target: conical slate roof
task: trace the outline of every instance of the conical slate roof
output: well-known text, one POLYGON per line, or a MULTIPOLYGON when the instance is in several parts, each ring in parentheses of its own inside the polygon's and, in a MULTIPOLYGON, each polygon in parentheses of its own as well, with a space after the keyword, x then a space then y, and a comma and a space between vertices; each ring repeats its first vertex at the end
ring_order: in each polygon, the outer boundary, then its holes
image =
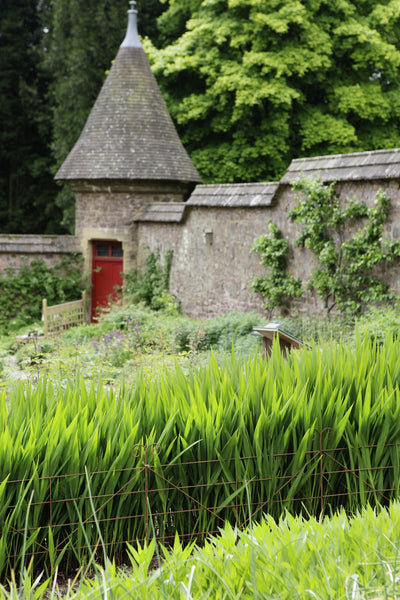
POLYGON ((158 180, 200 182, 201 179, 179 138, 141 44, 137 32, 135 3, 131 1, 131 8, 127 33, 109 73, 78 140, 56 175, 55 179, 68 180, 101 179, 158 180))

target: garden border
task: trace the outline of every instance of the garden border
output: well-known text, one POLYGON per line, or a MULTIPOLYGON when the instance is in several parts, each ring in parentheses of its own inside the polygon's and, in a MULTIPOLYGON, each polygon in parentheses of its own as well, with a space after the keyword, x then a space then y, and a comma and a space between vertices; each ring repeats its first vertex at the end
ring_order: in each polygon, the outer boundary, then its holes
MULTIPOLYGON (((330 428, 315 430, 314 441, 317 448, 305 452, 305 462, 291 473, 285 473, 275 477, 264 478, 257 468, 260 457, 254 456, 160 464, 156 459, 161 450, 158 444, 136 445, 131 453, 137 464, 130 468, 56 475, 31 479, 11 480, 3 482, 7 489, 14 485, 14 497, 18 499, 21 489, 28 511, 34 511, 41 516, 48 515, 47 526, 32 522, 23 529, 13 527, 11 516, 18 503, 10 504, 8 508, 10 518, 1 524, 9 528, 9 534, 20 537, 21 544, 28 542, 25 556, 46 561, 49 554, 49 545, 46 537, 36 537, 39 528, 51 530, 54 537, 54 553, 59 556, 74 544, 73 539, 84 529, 90 530, 92 542, 80 547, 90 554, 97 551, 102 543, 112 555, 122 555, 126 544, 145 543, 154 537, 165 545, 172 544, 177 532, 182 541, 196 540, 200 543, 211 534, 217 534, 227 520, 238 528, 243 529, 269 511, 267 507, 278 504, 284 510, 287 505, 302 515, 305 503, 317 499, 319 507, 315 516, 323 518, 333 500, 340 504, 345 504, 350 495, 361 495, 361 504, 380 503, 386 505, 400 493, 396 487, 377 488, 372 484, 374 472, 394 470, 394 466, 349 467, 343 459, 343 451, 374 449, 379 445, 332 448, 326 445, 332 432, 330 428), (101 540, 101 530, 108 522, 120 527, 133 520, 139 520, 142 534, 138 539, 101 540), (194 465, 200 465, 211 473, 211 480, 187 485, 174 481, 174 469, 178 467, 189 471, 194 465), (117 514, 107 514, 115 498, 125 496, 128 503, 132 495, 140 496, 143 512, 121 517, 117 514), (79 504, 84 516, 61 523, 55 522, 54 514, 63 502, 79 504), (256 476, 245 482, 229 475, 235 467, 253 461, 256 476), (111 475, 122 475, 126 482, 111 494, 101 493, 101 484, 111 475), (211 487, 222 492, 220 502, 209 506, 201 500, 201 492, 211 487), (315 493, 306 497, 296 495, 296 487, 302 478, 309 478, 315 493), (257 499, 257 484, 269 482, 274 490, 269 498, 257 499), (35 502, 34 490, 28 502, 28 492, 31 485, 33 490, 48 486, 47 500, 35 502), (87 498, 80 494, 59 496, 60 489, 83 489, 87 480, 87 498), (180 514, 191 527, 185 532, 174 530, 174 523, 180 514), (184 508, 174 511, 173 497, 182 493, 188 505, 184 508), (330 480, 337 481, 338 476, 344 476, 347 486, 334 489, 330 480), (221 467, 225 477, 213 478, 212 471, 213 464, 221 467), (195 523, 211 523, 211 527, 196 528, 195 523), (96 477, 99 481, 96 489, 91 485, 96 477), (164 506, 160 499, 165 498, 164 506)), ((269 458, 275 462, 292 460, 297 455, 293 453, 272 454, 269 458)), ((380 448, 395 448, 399 457, 400 443, 380 446, 380 448)), ((8 560, 18 560, 20 553, 15 551, 8 556, 8 560)), ((85 539, 90 540, 84 532, 85 539)))

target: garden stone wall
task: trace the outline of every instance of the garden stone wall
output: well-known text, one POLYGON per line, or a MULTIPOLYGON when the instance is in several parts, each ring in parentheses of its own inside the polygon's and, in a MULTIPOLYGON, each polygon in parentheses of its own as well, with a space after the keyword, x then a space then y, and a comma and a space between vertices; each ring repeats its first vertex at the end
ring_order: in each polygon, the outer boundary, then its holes
MULTIPOLYGON (((297 225, 289 222, 286 217, 286 212, 293 203, 293 198, 289 197, 271 207, 256 208, 187 206, 185 212, 185 221, 180 225, 175 225, 160 223, 140 223, 138 257, 142 265, 149 248, 153 250, 160 248, 162 253, 169 249, 173 250, 173 257, 170 282, 170 291, 178 297, 181 302, 184 314, 195 317, 202 316, 211 316, 235 310, 245 312, 256 309, 263 314, 263 300, 248 288, 252 277, 265 274, 265 270, 260 264, 259 256, 249 252, 256 237, 268 232, 268 223, 271 218, 290 241, 290 256, 294 256, 293 242, 299 230, 297 225)), ((310 276, 312 265, 312 257, 307 251, 296 249, 296 263, 293 274, 306 280, 310 276)), ((306 310, 305 304, 300 302, 298 308, 306 310)), ((316 304, 313 298, 309 297, 308 303, 316 304)))
MULTIPOLYGON (((76 181, 71 183, 76 199, 76 236, 28 236, 0 235, 0 272, 8 268, 15 270, 37 257, 43 258, 50 267, 72 252, 80 252, 84 257, 84 270, 91 269, 91 240, 114 240, 122 242, 124 253, 124 272, 144 265, 148 250, 173 251, 170 290, 181 302, 184 314, 195 317, 210 316, 234 310, 242 311, 257 310, 263 314, 263 301, 248 288, 252 278, 265 273, 258 256, 249 252, 256 238, 268 232, 268 224, 271 219, 289 241, 289 272, 302 280, 305 289, 315 265, 312 254, 308 250, 294 247, 301 228, 287 219, 288 212, 298 203, 290 185, 297 176, 319 177, 326 182, 336 181, 336 188, 341 198, 358 198, 371 207, 379 189, 384 189, 392 201, 392 209, 385 227, 385 236, 400 239, 400 148, 388 151, 381 151, 305 159, 295 159, 280 182, 240 184, 198 185, 188 199, 188 185, 176 182, 76 181)), ((290 306, 291 312, 322 313, 323 307, 316 297, 307 292, 290 306)), ((385 270, 377 268, 378 275, 385 279, 398 294, 400 286, 400 261, 396 260, 385 270)))
MULTIPOLYGON (((271 205, 257 208, 252 207, 216 206, 196 206, 191 199, 185 208, 185 216, 180 224, 160 223, 138 223, 138 261, 143 265, 148 249, 165 251, 171 248, 174 252, 171 272, 170 291, 180 299, 184 314, 195 317, 216 315, 233 310, 244 311, 257 310, 264 315, 262 299, 248 288, 252 277, 265 274, 258 255, 249 253, 255 238, 268 232, 269 219, 275 223, 289 241, 289 272, 302 280, 305 288, 315 265, 313 255, 306 249, 295 247, 295 242, 300 232, 300 226, 288 220, 287 214, 297 203, 290 185, 283 184, 278 186, 271 205)), ((397 181, 354 181, 337 184, 337 191, 343 199, 350 197, 361 199, 371 207, 379 189, 385 188, 392 202, 392 209, 384 231, 389 238, 400 237, 400 189, 397 181)), ((292 303, 291 312, 308 313, 313 312, 322 313, 324 306, 314 294, 305 290, 303 296, 292 303)), ((398 293, 400 282, 400 261, 394 261, 386 272, 381 270, 378 274, 391 284, 393 289, 398 293)))
POLYGON ((73 253, 79 253, 80 249, 79 240, 74 236, 30 235, 13 235, 0 235, 0 273, 4 273, 8 268, 17 273, 22 265, 30 264, 36 258, 42 259, 48 267, 52 267, 61 262, 62 258, 73 253))

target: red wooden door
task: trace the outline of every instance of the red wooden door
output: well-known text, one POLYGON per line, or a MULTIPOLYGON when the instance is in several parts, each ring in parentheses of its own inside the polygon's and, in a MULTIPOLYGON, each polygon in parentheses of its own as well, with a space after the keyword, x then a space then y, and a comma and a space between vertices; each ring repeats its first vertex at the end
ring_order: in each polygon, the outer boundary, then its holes
POLYGON ((94 241, 93 246, 92 293, 92 310, 91 317, 92 321, 96 320, 96 310, 98 306, 106 306, 117 297, 117 289, 122 286, 123 256, 122 244, 120 242, 106 241, 94 241))

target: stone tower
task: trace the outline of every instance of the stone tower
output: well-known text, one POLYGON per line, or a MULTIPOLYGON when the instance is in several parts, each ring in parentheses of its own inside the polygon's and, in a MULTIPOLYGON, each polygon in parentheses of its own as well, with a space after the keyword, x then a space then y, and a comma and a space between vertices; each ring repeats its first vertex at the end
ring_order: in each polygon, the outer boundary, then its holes
POLYGON ((76 197, 76 225, 75 234, 80 240, 87 268, 92 266, 94 243, 102 240, 113 241, 122 244, 123 270, 128 271, 136 265, 137 238, 134 217, 143 206, 151 202, 183 202, 201 179, 179 138, 145 54, 138 35, 135 2, 130 2, 127 32, 108 75, 78 140, 56 175, 55 179, 68 181, 76 197))

